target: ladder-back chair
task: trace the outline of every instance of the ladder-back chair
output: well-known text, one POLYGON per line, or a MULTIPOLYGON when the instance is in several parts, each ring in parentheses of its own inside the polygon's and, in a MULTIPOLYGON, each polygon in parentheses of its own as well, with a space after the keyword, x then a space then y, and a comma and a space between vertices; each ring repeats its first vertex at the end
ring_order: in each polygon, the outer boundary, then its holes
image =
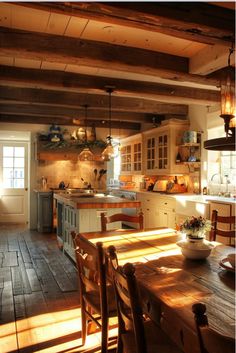
POLYGON ((108 249, 109 259, 109 264, 111 268, 116 297, 118 320, 118 340, 117 353, 181 353, 181 351, 175 346, 161 329, 150 320, 144 318, 144 317, 141 305, 138 287, 135 275, 135 268, 131 263, 127 263, 122 267, 118 266, 118 262, 115 247, 111 245, 108 249))
POLYGON ((202 303, 197 303, 192 306, 192 310, 194 314, 194 316, 196 327, 199 343, 201 353, 235 353, 235 341, 232 337, 225 336, 214 330, 209 327, 208 323, 208 319, 206 313, 206 306, 202 303))
POLYGON ((80 289, 81 309, 82 331, 82 344, 84 345, 86 340, 88 328, 88 322, 92 320, 101 330, 101 353, 107 353, 108 341, 109 317, 117 316, 117 313, 113 287, 106 279, 106 259, 104 255, 103 244, 100 242, 95 245, 90 242, 81 235, 74 232, 71 232, 74 244, 80 289))
POLYGON ((111 216, 106 216, 105 213, 101 213, 101 227, 102 231, 106 231, 107 229, 107 224, 109 224, 115 222, 122 221, 126 222, 135 223, 139 224, 139 228, 140 230, 143 229, 143 213, 141 212, 138 214, 133 216, 124 214, 123 213, 115 214, 111 216))
POLYGON ((233 238, 235 241, 235 216, 229 216, 227 217, 218 215, 218 211, 213 209, 211 219, 212 224, 212 228, 210 232, 210 241, 216 241, 217 235, 229 239, 229 245, 236 245, 232 243, 233 238), (221 223, 225 225, 228 225, 229 230, 222 229, 220 228, 219 223, 221 223))

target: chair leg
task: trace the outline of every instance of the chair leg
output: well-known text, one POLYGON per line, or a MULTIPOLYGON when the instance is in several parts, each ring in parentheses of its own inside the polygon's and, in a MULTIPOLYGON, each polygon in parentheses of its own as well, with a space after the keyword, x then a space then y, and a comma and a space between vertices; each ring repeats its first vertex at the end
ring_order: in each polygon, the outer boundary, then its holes
POLYGON ((101 353, 107 353, 108 341, 108 318, 106 317, 104 318, 102 318, 101 336, 101 353))
POLYGON ((85 301, 82 301, 81 306, 81 316, 82 328, 81 332, 82 336, 82 345, 85 345, 87 335, 88 327, 88 322, 86 312, 85 313, 86 306, 84 302, 85 301))

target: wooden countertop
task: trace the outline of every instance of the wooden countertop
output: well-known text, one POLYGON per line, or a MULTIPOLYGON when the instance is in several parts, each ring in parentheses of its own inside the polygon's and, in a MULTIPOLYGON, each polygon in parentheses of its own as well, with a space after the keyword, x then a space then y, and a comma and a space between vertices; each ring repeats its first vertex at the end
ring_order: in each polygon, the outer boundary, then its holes
POLYGON ((91 196, 88 194, 82 194, 78 196, 71 194, 64 194, 56 193, 55 195, 54 193, 54 198, 74 208, 78 209, 82 209, 111 208, 137 208, 141 206, 141 202, 136 200, 130 200, 122 198, 116 197, 110 195, 106 196, 91 196))

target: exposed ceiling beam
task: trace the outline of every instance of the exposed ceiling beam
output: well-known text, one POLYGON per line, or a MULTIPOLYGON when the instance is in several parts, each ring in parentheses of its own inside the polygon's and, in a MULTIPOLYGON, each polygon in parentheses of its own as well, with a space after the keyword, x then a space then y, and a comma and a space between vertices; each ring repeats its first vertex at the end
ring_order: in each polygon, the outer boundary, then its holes
MULTIPOLYGON (((78 127, 85 126, 84 120, 75 122, 71 118, 61 117, 56 116, 52 118, 51 116, 26 115, 10 114, 0 113, 0 122, 14 123, 35 124, 42 124, 49 125, 53 124, 60 125, 68 125, 78 127)), ((141 127, 141 123, 134 122, 112 121, 111 127, 114 129, 122 129, 135 130, 139 131, 141 127)), ((109 120, 100 120, 87 120, 87 127, 92 126, 96 127, 109 128, 109 120)))
MULTIPOLYGON (((78 74, 64 72, 52 70, 44 70, 17 68, 13 68, 8 66, 0 66, 0 84, 8 86, 31 87, 43 88, 67 91, 72 91, 80 93, 107 95, 105 91, 105 86, 114 86, 114 95, 121 97, 126 97, 152 100, 178 104, 180 101, 184 104, 200 104, 211 105, 220 102, 220 95, 218 91, 179 86, 154 83, 141 82, 121 79, 115 79, 104 77, 100 77, 78 74)), ((4 97, 6 94, 5 89, 0 92, 0 97, 4 97)), ((218 83, 218 79, 214 81, 218 83)), ((88 104, 92 104, 88 100, 88 104)))
MULTIPOLYGON (((210 74, 220 69, 224 68, 227 64, 228 60, 229 52, 230 51, 225 48, 226 47, 214 45, 216 46, 208 46, 204 48, 197 53, 190 59, 189 70, 192 74, 196 74, 205 75, 210 74)), ((231 55, 231 65, 235 66, 235 55, 231 55)), ((230 45, 229 48, 231 47, 230 45)))
POLYGON ((234 36, 235 30, 234 26, 235 20, 235 15, 233 10, 222 8, 208 4, 199 2, 194 3, 178 2, 156 2, 147 4, 140 2, 115 2, 111 3, 97 2, 68 2, 70 3, 50 2, 41 3, 35 2, 31 2, 22 4, 26 6, 72 16, 82 17, 87 19, 105 22, 112 24, 158 32, 177 37, 207 44, 217 44, 228 45, 234 41, 234 36))
MULTIPOLYGON (((108 96, 78 93, 57 91, 39 89, 7 87, 0 86, 0 102, 11 104, 18 103, 43 105, 47 105, 52 107, 79 108, 87 104, 94 110, 100 110, 106 113, 108 110, 108 96)), ((187 115, 188 107, 182 104, 170 104, 158 102, 159 101, 141 99, 126 97, 118 97, 114 94, 112 97, 112 111, 123 112, 145 113, 164 114, 172 114, 187 115)))
POLYGON ((142 74, 172 80, 176 82, 188 82, 201 84, 209 86, 211 84, 211 80, 199 75, 188 74, 188 59, 183 57, 150 51, 137 48, 133 48, 86 40, 80 40, 72 38, 55 35, 42 34, 4 28, 0 26, 0 43, 2 55, 8 55, 26 59, 48 61, 58 63, 95 67, 105 69, 112 66, 112 69, 121 72, 132 72, 138 74, 142 74))
MULTIPOLYGON (((84 119, 84 108, 82 107, 77 108, 55 107, 48 105, 31 104, 17 103, 12 104, 4 103, 0 103, 0 112, 6 114, 10 114, 26 116, 29 115, 51 117, 52 119, 57 117, 60 118, 84 119)), ((121 112, 112 111, 112 121, 145 122, 151 122, 153 117, 160 115, 165 115, 167 116, 172 115, 174 116, 178 114, 172 113, 165 113, 165 109, 162 113, 156 114, 139 113, 129 112, 121 112)), ((91 119, 108 120, 108 111, 95 109, 90 108, 88 112, 88 120, 91 119)), ((182 113, 179 117, 185 117, 182 113)))

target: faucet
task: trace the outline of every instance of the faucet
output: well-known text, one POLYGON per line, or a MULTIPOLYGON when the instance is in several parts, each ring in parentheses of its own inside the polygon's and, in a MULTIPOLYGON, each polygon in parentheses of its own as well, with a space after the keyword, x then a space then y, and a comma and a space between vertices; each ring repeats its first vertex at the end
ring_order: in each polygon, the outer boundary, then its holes
POLYGON ((218 176, 219 179, 218 180, 219 182, 217 183, 222 184, 223 183, 222 180, 221 174, 219 173, 217 173, 213 174, 210 180, 212 183, 216 175, 217 176, 218 176))
POLYGON ((229 189, 229 185, 231 182, 228 175, 226 175, 228 174, 224 175, 226 179, 226 188, 224 196, 228 197, 229 195, 230 197, 229 189))

